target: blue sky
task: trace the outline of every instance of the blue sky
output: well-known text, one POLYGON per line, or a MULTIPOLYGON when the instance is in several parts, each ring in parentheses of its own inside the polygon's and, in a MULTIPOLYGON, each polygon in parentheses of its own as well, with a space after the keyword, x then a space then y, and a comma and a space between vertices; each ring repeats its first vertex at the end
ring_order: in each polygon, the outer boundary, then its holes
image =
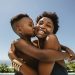
POLYGON ((11 27, 10 25, 10 21, 11 17, 12 17, 20 13, 28 13, 32 18, 34 21, 35 22, 36 17, 44 11, 48 11, 55 12, 58 14, 59 18, 59 26, 60 26, 59 30, 57 34, 57 36, 61 44, 65 45, 69 47, 75 52, 75 40, 74 42, 75 38, 75 7, 74 9, 75 5, 75 0, 0 0, 0 60, 6 60, 10 59, 8 57, 8 51, 10 47, 11 42, 19 37, 13 32, 11 27))

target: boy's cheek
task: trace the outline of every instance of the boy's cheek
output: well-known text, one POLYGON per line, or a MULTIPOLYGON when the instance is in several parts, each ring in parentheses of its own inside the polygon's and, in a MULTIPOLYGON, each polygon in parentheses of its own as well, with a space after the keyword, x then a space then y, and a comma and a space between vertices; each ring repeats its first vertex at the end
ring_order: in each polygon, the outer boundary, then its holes
POLYGON ((37 28, 33 30, 35 36, 38 32, 38 29, 37 28))

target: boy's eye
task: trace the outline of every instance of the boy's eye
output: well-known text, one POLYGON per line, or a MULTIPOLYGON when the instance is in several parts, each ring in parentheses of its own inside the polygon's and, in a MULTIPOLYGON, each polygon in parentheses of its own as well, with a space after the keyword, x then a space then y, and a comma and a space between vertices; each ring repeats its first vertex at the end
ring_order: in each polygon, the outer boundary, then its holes
POLYGON ((32 27, 32 24, 29 24, 30 27, 32 27))

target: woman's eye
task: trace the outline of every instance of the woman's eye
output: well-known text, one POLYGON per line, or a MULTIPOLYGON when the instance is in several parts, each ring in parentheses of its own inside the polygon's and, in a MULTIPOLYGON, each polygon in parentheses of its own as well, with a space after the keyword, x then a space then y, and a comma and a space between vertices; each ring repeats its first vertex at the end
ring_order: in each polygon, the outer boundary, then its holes
POLYGON ((41 21, 40 20, 39 25, 42 25, 43 23, 43 21, 41 21))
POLYGON ((50 25, 46 25, 50 28, 52 27, 50 25))

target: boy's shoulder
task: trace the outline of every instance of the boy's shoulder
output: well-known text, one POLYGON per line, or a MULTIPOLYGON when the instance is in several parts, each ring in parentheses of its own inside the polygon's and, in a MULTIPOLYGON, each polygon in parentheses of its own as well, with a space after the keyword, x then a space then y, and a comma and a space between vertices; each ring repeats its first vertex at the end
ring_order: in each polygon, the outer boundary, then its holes
POLYGON ((19 38, 15 40, 14 39, 12 43, 14 44, 20 41, 23 41, 23 39, 19 38))

